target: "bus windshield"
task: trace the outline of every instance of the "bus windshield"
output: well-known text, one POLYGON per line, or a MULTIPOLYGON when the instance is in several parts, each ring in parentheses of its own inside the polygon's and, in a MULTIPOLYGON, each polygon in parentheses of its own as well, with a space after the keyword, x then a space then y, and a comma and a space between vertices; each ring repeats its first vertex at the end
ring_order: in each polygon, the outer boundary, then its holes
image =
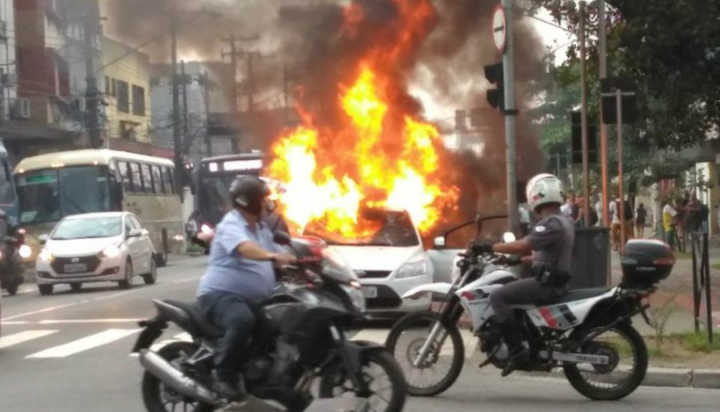
POLYGON ((262 166, 262 159, 258 157, 250 157, 246 155, 241 155, 235 159, 231 157, 219 160, 204 161, 200 167, 197 183, 197 204, 198 208, 196 211, 203 223, 218 224, 226 212, 231 209, 228 192, 231 184, 238 175, 251 175, 258 176, 262 166))
POLYGON ((107 168, 98 166, 82 166, 57 169, 46 169, 29 172, 17 176, 17 186, 20 209, 20 224, 33 224, 57 221, 68 215, 84 213, 108 211, 110 207, 110 201, 107 168))

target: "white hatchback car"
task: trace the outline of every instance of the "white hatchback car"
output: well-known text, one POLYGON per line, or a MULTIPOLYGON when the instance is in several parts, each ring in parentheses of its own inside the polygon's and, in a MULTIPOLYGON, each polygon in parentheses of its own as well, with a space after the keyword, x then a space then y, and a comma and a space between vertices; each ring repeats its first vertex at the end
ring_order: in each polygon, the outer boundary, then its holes
POLYGON ((143 228, 135 215, 128 212, 104 212, 68 216, 59 221, 48 237, 36 261, 36 281, 41 295, 52 295, 54 284, 69 284, 74 291, 79 291, 83 283, 95 282, 116 281, 122 289, 130 288, 134 277, 141 274, 146 284, 154 284, 157 278, 157 269, 154 257, 155 251, 148 231, 143 228))

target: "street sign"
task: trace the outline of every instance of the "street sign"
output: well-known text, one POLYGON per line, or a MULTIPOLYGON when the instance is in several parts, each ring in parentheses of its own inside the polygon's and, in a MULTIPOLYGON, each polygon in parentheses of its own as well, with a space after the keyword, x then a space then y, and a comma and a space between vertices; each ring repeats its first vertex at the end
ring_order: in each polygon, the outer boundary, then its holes
POLYGON ((507 28, 505 12, 502 4, 498 4, 493 13, 491 26, 492 30, 492 37, 496 47, 500 53, 504 53, 506 44, 507 32, 507 28))

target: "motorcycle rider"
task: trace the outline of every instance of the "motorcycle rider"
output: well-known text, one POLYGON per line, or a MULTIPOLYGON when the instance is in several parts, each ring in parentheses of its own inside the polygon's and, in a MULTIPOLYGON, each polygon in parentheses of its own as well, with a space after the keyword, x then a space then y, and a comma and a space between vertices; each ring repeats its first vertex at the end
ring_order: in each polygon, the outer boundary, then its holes
POLYGON ((531 255, 532 267, 529 277, 509 283, 491 294, 490 301, 509 351, 508 362, 502 372, 502 376, 506 376, 529 360, 529 351, 522 343, 522 328, 517 324, 512 305, 533 304, 543 304, 567 293, 567 283, 570 277, 570 268, 574 239, 574 228, 572 220, 560 212, 564 195, 561 181, 556 176, 549 174, 539 174, 531 179, 526 186, 527 200, 531 210, 536 214, 539 220, 527 236, 514 242, 480 246, 483 251, 524 256, 531 255))
POLYGON ((208 268, 198 287, 197 296, 199 305, 206 318, 225 332, 219 340, 214 361, 215 390, 230 400, 242 400, 245 396, 244 380, 239 372, 244 348, 255 326, 255 307, 263 300, 270 297, 275 283, 273 264, 284 265, 294 262, 296 258, 286 253, 273 242, 273 236, 262 219, 269 190, 263 181, 254 176, 239 176, 232 184, 228 192, 234 209, 227 213, 217 227, 212 240, 208 268))

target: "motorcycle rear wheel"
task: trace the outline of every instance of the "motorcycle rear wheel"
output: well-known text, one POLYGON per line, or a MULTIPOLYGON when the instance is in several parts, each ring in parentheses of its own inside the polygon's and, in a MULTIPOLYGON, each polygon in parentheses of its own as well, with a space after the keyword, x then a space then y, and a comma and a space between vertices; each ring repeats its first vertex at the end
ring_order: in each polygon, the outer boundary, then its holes
MULTIPOLYGON (((365 351, 361 356, 362 376, 371 394, 368 398, 357 398, 368 403, 370 408, 357 408, 361 410, 370 410, 380 412, 401 412, 405 404, 407 395, 405 382, 402 371, 395 360, 389 352, 383 349, 365 351), (378 392, 388 389, 392 391, 388 399, 378 392), (381 401, 387 404, 384 408, 379 409, 373 404, 381 401), (387 383, 380 381, 380 374, 385 375, 387 383), (379 373, 373 373, 373 369, 379 373)), ((350 381, 340 369, 336 372, 322 377, 319 390, 320 399, 336 398, 356 390, 350 381)))
POLYGON ((408 386, 408 392, 413 396, 435 396, 447 390, 458 378, 462 370, 465 358, 465 349, 461 333, 456 325, 446 325, 442 322, 438 313, 430 312, 417 312, 405 316, 397 321, 391 329, 386 341, 386 348, 395 356, 405 375, 408 386), (417 367, 413 363, 413 358, 419 353, 418 349, 429 335, 432 328, 437 323, 447 335, 440 345, 434 344, 423 365, 417 367), (435 369, 437 365, 442 359, 447 357, 447 350, 451 350, 449 368, 445 372, 429 385, 423 386, 415 382, 414 375, 418 373, 422 376, 426 370, 435 369), (404 334, 410 336, 411 341, 406 345, 400 345, 404 334), (411 339, 414 334, 419 336, 415 339, 411 339), (451 342, 445 342, 449 338, 451 342))
MULTIPOLYGON (((563 367, 566 377, 572 386, 581 394, 592 400, 618 400, 634 392, 644 379, 648 368, 648 354, 646 345, 641 335, 629 324, 620 324, 603 333, 584 345, 583 353, 587 350, 599 354, 608 355, 611 360, 611 365, 591 365, 565 364, 563 367), (626 355, 633 355, 632 362, 623 361, 626 355), (618 371, 619 377, 610 375, 618 371), (624 371, 630 367, 632 365, 630 372, 624 371), (612 333, 618 336, 607 336, 612 333)), ((585 329, 575 333, 574 339, 581 340, 596 329, 585 329)))
MULTIPOLYGON (((180 410, 190 412, 211 412, 215 410, 213 406, 183 397, 170 388, 164 385, 158 378, 146 371, 143 375, 142 380, 142 394, 144 404, 148 412, 174 412, 180 410)), ((190 356, 197 348, 193 343, 187 342, 174 342, 162 347, 157 354, 170 363, 176 363, 190 356)))

